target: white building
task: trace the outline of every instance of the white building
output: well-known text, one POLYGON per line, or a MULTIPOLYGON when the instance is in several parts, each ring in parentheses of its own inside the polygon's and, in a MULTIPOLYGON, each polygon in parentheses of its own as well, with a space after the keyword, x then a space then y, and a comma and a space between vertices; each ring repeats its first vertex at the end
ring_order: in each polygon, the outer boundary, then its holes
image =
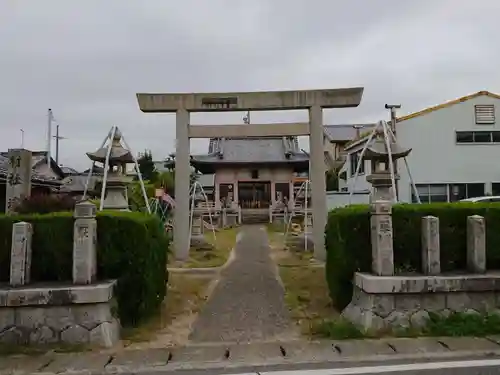
MULTIPOLYGON (((465 198, 487 195, 500 195, 500 119, 500 96, 486 91, 482 91, 408 115, 398 118, 396 125, 397 142, 403 147, 413 148, 407 160, 411 174, 416 185, 422 202, 438 202, 455 201, 465 198)), ((345 147, 348 156, 345 168, 347 186, 352 189, 357 160, 367 139, 366 135, 345 147)), ((400 178, 398 184, 399 202, 415 202, 409 177, 402 161, 398 163, 400 178)), ((366 180, 366 176, 370 174, 370 163, 365 161, 360 175, 353 190, 357 192, 370 189, 370 185, 366 180)))

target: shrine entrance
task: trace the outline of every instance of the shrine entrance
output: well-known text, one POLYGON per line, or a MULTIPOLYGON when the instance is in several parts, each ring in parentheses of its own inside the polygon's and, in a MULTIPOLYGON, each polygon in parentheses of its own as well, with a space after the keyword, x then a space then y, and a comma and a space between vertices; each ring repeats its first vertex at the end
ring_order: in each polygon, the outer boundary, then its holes
POLYGON ((260 181, 258 182, 238 182, 238 194, 240 205, 242 209, 254 209, 269 208, 271 204, 271 181, 260 181))
POLYGON ((357 107, 360 103, 363 92, 363 87, 351 88, 315 90, 221 93, 137 93, 139 108, 146 113, 154 113, 163 112, 176 114, 176 176, 175 180, 176 202, 174 221, 174 252, 177 259, 184 260, 188 258, 190 245, 189 220, 190 138, 270 137, 309 136, 310 148, 310 166, 311 194, 313 229, 314 257, 323 261, 326 257, 324 246, 324 230, 327 219, 324 150, 324 134, 322 110, 326 108, 336 108, 357 107), (309 111, 309 123, 287 123, 239 125, 190 125, 190 112, 270 111, 277 110, 296 110, 304 109, 309 111))

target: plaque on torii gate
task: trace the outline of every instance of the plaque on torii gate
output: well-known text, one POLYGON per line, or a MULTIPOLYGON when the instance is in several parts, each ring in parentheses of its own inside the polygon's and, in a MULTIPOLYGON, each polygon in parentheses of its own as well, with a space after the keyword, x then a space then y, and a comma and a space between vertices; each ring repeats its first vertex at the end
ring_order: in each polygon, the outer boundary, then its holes
POLYGON ((314 254, 315 258, 325 260, 324 228, 326 224, 327 214, 324 157, 324 137, 322 109, 356 107, 360 104, 363 92, 363 87, 350 88, 310 90, 252 92, 220 93, 137 93, 139 108, 146 113, 176 113, 176 176, 175 180, 176 202, 174 221, 174 252, 177 259, 184 260, 189 257, 189 188, 190 166, 190 138, 251 137, 286 136, 310 136, 310 177, 311 183, 314 254), (309 112, 309 123, 233 125, 189 125, 190 112, 270 111, 275 110, 296 110, 306 108, 309 112))

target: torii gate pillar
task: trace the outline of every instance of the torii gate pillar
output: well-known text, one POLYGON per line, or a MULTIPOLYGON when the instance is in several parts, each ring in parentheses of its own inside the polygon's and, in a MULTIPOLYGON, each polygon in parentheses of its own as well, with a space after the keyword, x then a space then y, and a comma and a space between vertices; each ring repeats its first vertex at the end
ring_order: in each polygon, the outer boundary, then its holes
POLYGON ((353 88, 320 90, 282 91, 227 93, 179 93, 157 94, 141 93, 137 94, 140 110, 146 113, 159 112, 176 113, 176 163, 175 192, 176 206, 174 220, 174 250, 176 258, 184 261, 189 255, 189 188, 190 166, 190 138, 203 138, 235 136, 240 132, 234 125, 222 126, 201 126, 189 124, 190 120, 189 112, 267 111, 274 110, 288 110, 305 109, 309 110, 309 123, 289 124, 245 125, 245 137, 277 136, 293 136, 308 135, 310 139, 310 171, 313 229, 314 255, 317 260, 324 260, 326 256, 324 238, 324 230, 327 218, 327 212, 324 155, 324 135, 322 113, 322 108, 334 108, 357 107, 360 103, 364 88, 353 88))

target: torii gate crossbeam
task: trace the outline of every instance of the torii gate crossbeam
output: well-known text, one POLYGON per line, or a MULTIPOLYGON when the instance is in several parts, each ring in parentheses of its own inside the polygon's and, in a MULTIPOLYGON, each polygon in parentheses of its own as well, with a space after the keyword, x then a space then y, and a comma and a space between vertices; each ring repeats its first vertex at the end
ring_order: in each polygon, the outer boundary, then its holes
POLYGON ((326 224, 327 216, 324 156, 323 108, 337 108, 356 107, 360 104, 364 88, 360 87, 351 88, 316 90, 218 93, 137 93, 140 110, 146 113, 159 112, 176 113, 176 176, 175 180, 176 204, 174 223, 174 251, 177 259, 187 259, 189 254, 189 186, 190 164, 190 138, 209 138, 235 132, 236 129, 223 129, 224 125, 208 126, 190 125, 190 112, 264 111, 305 109, 309 110, 309 123, 270 124, 265 127, 261 125, 245 125, 244 136, 253 137, 276 135, 308 135, 310 139, 310 177, 311 182, 314 254, 316 259, 325 260, 324 229, 326 224))

